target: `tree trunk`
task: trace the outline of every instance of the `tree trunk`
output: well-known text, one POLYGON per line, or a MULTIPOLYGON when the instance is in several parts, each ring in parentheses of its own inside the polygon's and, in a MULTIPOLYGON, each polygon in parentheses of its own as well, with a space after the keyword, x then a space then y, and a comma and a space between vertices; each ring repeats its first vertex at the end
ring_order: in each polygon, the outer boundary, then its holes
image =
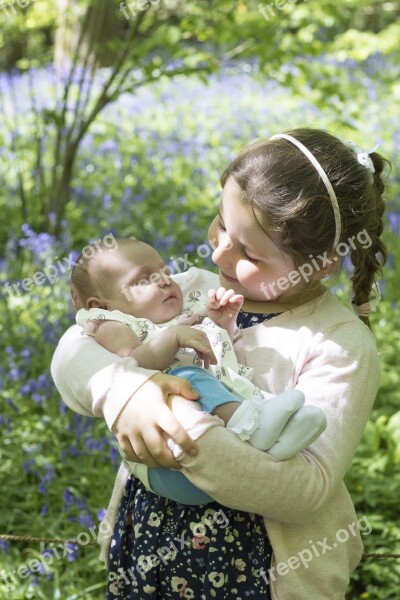
POLYGON ((56 32, 54 58, 56 65, 60 65, 65 58, 71 58, 77 45, 80 34, 82 23, 86 23, 81 49, 81 54, 84 58, 88 53, 93 54, 100 66, 111 66, 116 56, 116 51, 110 47, 110 42, 120 37, 123 25, 118 19, 116 3, 112 0, 92 0, 87 3, 77 0, 57 0, 58 18, 58 27, 56 32))

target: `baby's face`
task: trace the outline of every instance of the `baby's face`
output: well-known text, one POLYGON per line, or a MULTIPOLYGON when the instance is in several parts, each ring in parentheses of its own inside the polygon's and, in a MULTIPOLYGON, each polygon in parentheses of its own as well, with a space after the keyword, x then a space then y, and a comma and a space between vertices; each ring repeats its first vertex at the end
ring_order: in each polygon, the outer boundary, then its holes
POLYGON ((104 289, 108 289, 107 298, 104 299, 108 310, 118 310, 139 318, 146 318, 155 323, 165 323, 181 313, 183 302, 183 296, 181 288, 168 276, 169 269, 159 254, 150 246, 142 242, 135 242, 121 246, 114 252, 109 254, 106 273, 101 275, 109 280, 104 282, 104 289))

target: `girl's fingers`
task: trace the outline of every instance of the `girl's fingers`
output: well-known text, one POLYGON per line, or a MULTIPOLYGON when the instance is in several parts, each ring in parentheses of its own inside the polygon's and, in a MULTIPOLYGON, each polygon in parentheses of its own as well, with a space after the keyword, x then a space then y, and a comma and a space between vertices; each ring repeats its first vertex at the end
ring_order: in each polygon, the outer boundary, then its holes
POLYGON ((192 349, 196 350, 198 353, 206 355, 210 360, 211 360, 212 364, 217 364, 217 360, 215 355, 211 347, 206 345, 202 343, 195 339, 191 345, 192 349))
MULTIPOLYGON (((166 399, 168 394, 172 394, 181 395, 185 398, 191 400, 198 400, 199 394, 192 386, 190 382, 186 379, 182 377, 177 376, 160 374, 167 381, 164 385, 165 397, 166 399)), ((153 377, 148 381, 154 380, 159 376, 157 375, 153 377)))
MULTIPOLYGON (((162 429, 166 433, 176 442, 179 444, 184 452, 193 456, 198 452, 197 444, 193 440, 175 417, 168 407, 164 405, 163 410, 160 411, 157 420, 158 424, 162 429)), ((166 453, 159 456, 158 460, 163 466, 171 468, 181 468, 180 464, 175 461, 167 446, 165 444, 166 453), (178 465, 177 467, 172 465, 172 460, 178 465), (167 456, 168 461, 164 461, 164 456, 167 456)))
POLYGON ((157 467, 166 467, 180 470, 181 466, 176 460, 167 445, 163 433, 163 429, 158 425, 155 424, 145 430, 147 431, 143 433, 144 442, 149 452, 151 452, 151 459, 155 462, 157 467))
POLYGON ((153 454, 148 448, 143 438, 138 436, 133 436, 128 440, 126 437, 121 447, 126 457, 134 462, 144 463, 149 467, 154 467, 156 468, 162 466, 162 465, 158 463, 153 454))
POLYGON ((134 462, 142 462, 135 452, 129 438, 125 436, 121 437, 117 435, 117 439, 120 447, 120 449, 126 459, 131 461, 134 462))

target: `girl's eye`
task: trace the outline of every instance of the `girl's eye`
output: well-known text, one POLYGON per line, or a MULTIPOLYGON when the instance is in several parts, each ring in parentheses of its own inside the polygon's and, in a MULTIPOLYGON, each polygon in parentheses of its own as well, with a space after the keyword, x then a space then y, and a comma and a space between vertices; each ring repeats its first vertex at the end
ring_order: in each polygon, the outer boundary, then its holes
POLYGON ((220 229, 222 231, 226 231, 226 230, 221 219, 222 218, 217 218, 217 225, 218 229, 220 229))
POLYGON ((249 261, 253 263, 255 263, 259 262, 258 260, 253 258, 248 255, 244 247, 242 247, 242 255, 249 261))

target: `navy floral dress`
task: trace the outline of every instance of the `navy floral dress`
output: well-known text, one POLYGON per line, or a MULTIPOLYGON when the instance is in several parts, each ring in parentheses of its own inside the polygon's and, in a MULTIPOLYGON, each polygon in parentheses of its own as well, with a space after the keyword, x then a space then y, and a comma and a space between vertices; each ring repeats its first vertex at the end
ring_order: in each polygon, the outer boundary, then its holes
MULTIPOLYGON (((106 600, 173 600, 184 599, 207 600, 271 600, 268 581, 268 574, 272 551, 263 518, 257 515, 231 509, 214 502, 198 506, 183 505, 148 491, 140 481, 132 476, 128 479, 120 504, 110 545, 108 582, 106 600)), ((241 311, 238 317, 238 327, 243 328, 251 327, 276 315, 274 314, 258 314, 241 311)))

